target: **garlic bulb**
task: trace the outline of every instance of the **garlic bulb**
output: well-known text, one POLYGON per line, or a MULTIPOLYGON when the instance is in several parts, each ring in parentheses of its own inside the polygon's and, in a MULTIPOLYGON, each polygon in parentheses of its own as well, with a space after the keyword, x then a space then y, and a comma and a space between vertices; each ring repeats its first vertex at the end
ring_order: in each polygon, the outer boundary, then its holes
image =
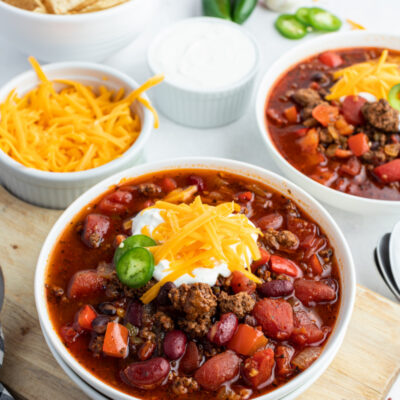
POLYGON ((279 12, 283 12, 288 11, 295 7, 299 7, 300 0, 262 0, 263 4, 268 8, 274 11, 279 12))

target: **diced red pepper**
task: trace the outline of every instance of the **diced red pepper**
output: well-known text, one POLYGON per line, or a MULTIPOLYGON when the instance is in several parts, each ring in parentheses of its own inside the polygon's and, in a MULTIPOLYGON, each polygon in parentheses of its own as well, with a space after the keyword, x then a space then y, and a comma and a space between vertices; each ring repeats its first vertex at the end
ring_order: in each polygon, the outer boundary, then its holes
POLYGON ((106 332, 103 345, 103 353, 109 356, 119 358, 125 358, 128 353, 128 329, 124 326, 115 322, 108 322, 106 332))
POLYGON ((335 122, 339 114, 339 110, 337 107, 329 105, 323 104, 321 104, 317 106, 312 110, 312 116, 322 125, 326 127, 330 124, 335 122))
POLYGON ((389 162, 381 165, 377 167, 373 170, 376 175, 384 182, 388 183, 391 182, 395 182, 400 180, 400 159, 396 159, 394 160, 389 162))
POLYGON ((284 110, 284 114, 289 123, 294 124, 296 124, 299 120, 299 115, 295 106, 290 106, 292 107, 287 108, 284 110))
POLYGON ((310 259, 309 262, 309 264, 312 270, 314 275, 321 275, 323 272, 323 267, 317 255, 315 254, 313 254, 310 259))
POLYGON ((297 137, 302 137, 306 135, 309 129, 310 128, 301 128, 293 132, 297 137))
POLYGON ((160 185, 162 189, 165 193, 168 193, 177 188, 177 184, 175 180, 174 179, 169 177, 164 177, 160 184, 160 185))
POLYGON ((256 283, 250 279, 240 271, 234 271, 232 274, 231 286, 233 290, 235 293, 244 292, 251 294, 255 292, 256 288, 256 283))
POLYGON ((330 67, 335 68, 343 64, 343 60, 341 56, 337 53, 332 51, 327 51, 321 54, 320 54, 318 58, 320 62, 330 67))
POLYGON ((348 136, 346 135, 351 135, 354 131, 354 126, 347 122, 343 116, 339 116, 337 120, 335 122, 335 127, 341 135, 348 136))
POLYGON ((367 152, 368 152, 370 148, 368 138, 366 134, 362 133, 357 134, 349 137, 348 140, 348 144, 350 149, 353 153, 357 157, 361 156, 367 152))
POLYGON ((238 201, 244 203, 250 202, 254 200, 254 193, 253 193, 249 191, 245 191, 247 192, 242 192, 237 195, 238 201))
POLYGON ((268 340, 261 331, 246 324, 240 324, 235 334, 228 344, 227 343, 227 348, 231 349, 239 354, 247 356, 255 353, 259 349, 265 346, 268 342, 268 340))
POLYGON ((78 312, 76 319, 76 321, 79 327, 84 330, 92 330, 92 321, 97 317, 97 313, 91 305, 85 305, 85 306, 81 308, 78 312))
POLYGON ((296 263, 290 260, 276 255, 272 255, 270 259, 270 269, 277 274, 285 274, 293 277, 297 277, 299 274, 300 269, 299 268, 296 264, 296 263))

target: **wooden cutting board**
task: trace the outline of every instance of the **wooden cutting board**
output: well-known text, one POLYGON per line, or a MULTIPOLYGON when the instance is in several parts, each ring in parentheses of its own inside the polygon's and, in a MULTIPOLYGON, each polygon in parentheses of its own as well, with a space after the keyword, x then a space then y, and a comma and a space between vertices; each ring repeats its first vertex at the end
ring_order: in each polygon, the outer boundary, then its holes
MULTIPOLYGON (((4 328, 6 348, 4 365, 0 371, 0 380, 10 389, 17 399, 42 400, 88 400, 86 396, 76 387, 64 373, 53 358, 41 333, 35 307, 33 283, 36 261, 42 244, 49 230, 61 212, 32 206, 17 199, 0 186, 0 264, 5 275, 6 289, 6 300, 1 316, 1 322, 4 328)), ((349 329, 342 346, 334 361, 320 379, 306 392, 299 399, 306 400, 383 400, 400 370, 400 306, 381 296, 363 287, 358 286, 356 304, 349 329)))

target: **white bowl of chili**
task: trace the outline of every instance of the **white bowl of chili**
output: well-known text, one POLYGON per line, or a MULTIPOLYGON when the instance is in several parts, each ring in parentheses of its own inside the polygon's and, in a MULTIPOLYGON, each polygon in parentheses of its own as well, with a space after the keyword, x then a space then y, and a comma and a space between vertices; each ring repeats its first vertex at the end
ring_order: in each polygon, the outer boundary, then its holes
MULTIPOLYGON (((338 208, 361 214, 380 213, 391 213, 400 211, 400 191, 396 188, 389 193, 389 187, 383 188, 379 194, 379 181, 363 176, 365 172, 362 165, 361 173, 352 180, 350 176, 344 173, 344 181, 350 182, 345 190, 354 190, 358 195, 349 194, 328 186, 329 180, 326 184, 320 183, 315 179, 322 179, 324 174, 330 173, 329 167, 321 168, 320 176, 316 173, 311 178, 294 166, 292 158, 288 153, 282 154, 283 146, 289 146, 289 144, 278 144, 272 133, 273 127, 266 117, 267 107, 273 108, 269 102, 280 85, 284 85, 284 80, 288 71, 302 63, 303 74, 307 73, 307 69, 312 67, 307 60, 326 52, 338 50, 338 52, 354 50, 354 54, 347 57, 358 58, 358 62, 363 60, 363 52, 373 58, 373 48, 389 49, 396 51, 400 51, 399 36, 365 31, 337 33, 314 39, 297 46, 277 60, 266 72, 259 87, 256 100, 256 116, 261 136, 276 163, 287 176, 321 201, 338 208), (352 186, 353 183, 357 183, 358 187, 352 186)), ((297 148, 298 164, 305 163, 306 155, 297 148)), ((277 127, 275 131, 277 136, 283 137, 286 129, 277 127)), ((280 114, 285 106, 283 101, 279 107, 275 101, 274 105, 280 114)), ((302 86, 301 78, 296 78, 296 85, 302 86)), ((292 137, 292 147, 298 139, 292 137)), ((294 73, 301 73, 294 71, 290 82, 293 83, 294 73)), ((291 129, 303 127, 295 124, 291 129)))
MULTIPOLYGON (((108 176, 142 161, 143 157, 143 148, 151 133, 154 123, 153 113, 136 99, 130 106, 131 114, 138 119, 138 133, 132 132, 126 133, 136 137, 123 153, 97 167, 73 172, 49 172, 24 165, 0 149, 0 181, 10 191, 24 200, 43 207, 54 208, 64 208, 82 193, 94 184, 108 176)), ((64 79, 91 86, 98 90, 101 85, 110 90, 117 92, 122 88, 127 94, 141 86, 127 75, 107 66, 98 64, 77 62, 67 62, 47 65, 42 68, 50 80, 64 79)), ((17 94, 22 95, 37 87, 39 80, 34 71, 28 71, 14 78, 0 89, 0 103, 4 104, 11 91, 15 89, 17 94)), ((92 138, 88 136, 84 140, 103 140, 99 137, 92 138)), ((150 101, 146 94, 141 94, 145 102, 150 101)), ((64 86, 57 84, 56 90, 64 86)))
MULTIPOLYGON (((116 400, 127 400, 136 398, 134 392, 129 394, 119 390, 115 383, 109 384, 95 376, 90 370, 85 368, 73 355, 64 344, 57 329, 53 325, 50 313, 46 283, 54 249, 64 232, 73 220, 77 223, 81 212, 88 209, 106 193, 110 193, 115 188, 122 184, 130 184, 129 180, 134 180, 147 178, 151 180, 158 173, 163 172, 165 176, 187 172, 199 174, 203 171, 216 171, 229 174, 256 182, 266 186, 296 203, 306 215, 312 215, 313 220, 318 221, 321 230, 327 237, 334 252, 339 272, 340 302, 335 323, 319 357, 304 371, 283 385, 272 391, 261 395, 257 398, 265 400, 277 400, 283 398, 295 391, 299 393, 305 389, 308 384, 318 378, 329 365, 340 347, 350 320, 354 302, 356 285, 355 278, 355 270, 351 254, 345 238, 334 220, 322 206, 302 189, 276 174, 258 167, 232 160, 205 158, 187 159, 170 160, 137 166, 117 174, 104 180, 79 197, 61 216, 53 227, 45 241, 38 259, 35 276, 35 299, 40 322, 43 330, 51 345, 66 364, 82 379, 104 395, 116 400)), ((101 211, 96 207, 96 213, 101 211)), ((85 268, 91 268, 88 264, 85 268)))

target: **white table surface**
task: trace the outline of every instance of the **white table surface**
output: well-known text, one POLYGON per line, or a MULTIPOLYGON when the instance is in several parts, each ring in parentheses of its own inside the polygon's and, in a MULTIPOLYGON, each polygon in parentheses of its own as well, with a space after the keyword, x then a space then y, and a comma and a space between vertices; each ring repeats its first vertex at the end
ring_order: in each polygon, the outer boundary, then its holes
MULTIPOLYGON (((154 132, 146 147, 147 160, 156 160, 186 156, 215 156, 235 159, 255 164, 279 173, 278 169, 269 156, 256 126, 254 115, 254 107, 252 103, 246 115, 238 121, 223 128, 204 130, 198 130, 180 126, 170 121, 161 114, 160 119, 160 128, 154 132)), ((376 270, 373 259, 373 250, 379 237, 392 229, 400 215, 384 216, 373 215, 369 216, 359 216, 326 206, 341 227, 352 249, 357 271, 357 282, 389 298, 394 299, 376 270)), ((151 76, 146 64, 146 50, 153 37, 164 27, 177 20, 193 16, 201 15, 201 0, 154 0, 158 5, 158 12, 141 36, 128 47, 104 62, 109 65, 117 68, 132 76, 137 81, 141 82, 151 76)), ((310 0, 300 1, 300 5, 315 5, 332 10, 343 19, 349 18, 363 25, 369 30, 394 33, 400 33, 400 25, 398 21, 400 13, 400 0, 321 0, 317 2, 310 0)), ((300 42, 283 39, 273 28, 273 22, 277 14, 259 6, 244 26, 257 37, 262 54, 258 80, 275 59, 300 42)), ((26 55, 13 48, 6 40, 0 39, 0 85, 29 68, 26 55)), ((400 399, 400 382, 398 381, 390 394, 394 400, 400 399)), ((313 35, 309 35, 301 41, 312 39, 313 35)), ((349 30, 348 25, 344 24, 343 30, 349 30)))

